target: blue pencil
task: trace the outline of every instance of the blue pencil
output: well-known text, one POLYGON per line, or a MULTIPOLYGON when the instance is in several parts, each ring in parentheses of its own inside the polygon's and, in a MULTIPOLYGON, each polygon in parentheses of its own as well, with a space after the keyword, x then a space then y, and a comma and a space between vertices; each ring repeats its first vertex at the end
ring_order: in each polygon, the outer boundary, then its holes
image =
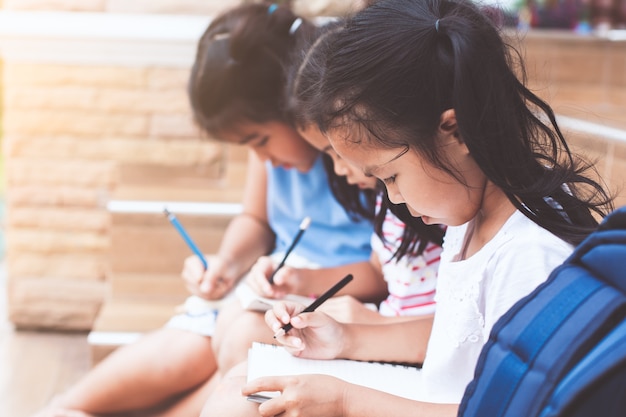
POLYGON ((171 224, 174 226, 190 248, 199 258, 203 264, 205 270, 208 269, 208 263, 203 254, 191 238, 183 227, 178 220, 175 215, 165 208, 164 212, 171 224))

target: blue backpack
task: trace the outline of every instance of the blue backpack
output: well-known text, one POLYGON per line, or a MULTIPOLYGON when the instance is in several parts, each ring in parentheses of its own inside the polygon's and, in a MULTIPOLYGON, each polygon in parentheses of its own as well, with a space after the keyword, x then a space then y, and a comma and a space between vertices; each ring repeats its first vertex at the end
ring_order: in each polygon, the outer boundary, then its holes
POLYGON ((584 416, 613 417, 626 417, 626 207, 622 207, 606 217, 597 230, 588 236, 565 262, 554 270, 546 282, 516 304, 495 324, 478 360, 474 379, 467 387, 459 409, 458 417, 580 417, 584 416))

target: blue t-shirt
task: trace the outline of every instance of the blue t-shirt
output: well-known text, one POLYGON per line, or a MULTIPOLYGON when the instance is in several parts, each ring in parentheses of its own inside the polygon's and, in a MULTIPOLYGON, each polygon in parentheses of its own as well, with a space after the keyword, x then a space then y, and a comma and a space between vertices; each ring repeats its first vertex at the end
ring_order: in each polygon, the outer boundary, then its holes
POLYGON ((308 173, 303 173, 295 169, 274 168, 268 161, 266 167, 268 173, 267 206, 269 224, 276 235, 276 243, 275 252, 285 252, 291 244, 303 219, 307 216, 311 218, 311 223, 292 253, 296 254, 322 267, 332 267, 369 260, 371 252, 370 239, 373 232, 372 222, 365 220, 353 221, 347 212, 335 198, 330 188, 321 153, 308 173))

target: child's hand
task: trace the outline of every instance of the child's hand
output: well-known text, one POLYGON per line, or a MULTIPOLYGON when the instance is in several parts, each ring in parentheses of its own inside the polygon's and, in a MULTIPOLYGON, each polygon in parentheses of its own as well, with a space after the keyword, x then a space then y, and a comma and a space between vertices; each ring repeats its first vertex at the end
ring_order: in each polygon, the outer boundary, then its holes
POLYGON ((266 417, 281 415, 291 416, 296 415, 303 417, 314 417, 318 416, 333 417, 343 415, 344 393, 349 384, 334 377, 323 375, 299 375, 295 376, 273 377, 258 378, 245 385, 242 390, 242 395, 248 395, 263 391, 280 391, 282 394, 261 404, 258 409, 261 416, 266 417))
POLYGON ((271 276, 278 264, 275 264, 270 257, 264 256, 259 258, 248 274, 246 281, 251 288, 260 295, 265 297, 279 299, 288 294, 297 294, 297 286, 295 285, 298 281, 298 270, 284 265, 274 276, 274 284, 269 284, 269 277, 271 276))
POLYGON ((333 359, 339 357, 342 351, 345 338, 343 325, 324 313, 318 312, 301 313, 305 306, 292 302, 282 301, 275 304, 273 308, 265 313, 265 321, 275 334, 286 324, 290 322, 293 327, 287 334, 279 335, 275 338, 293 355, 306 358, 319 359, 333 359))
POLYGON ((227 278, 228 264, 219 257, 211 256, 206 256, 209 267, 206 271, 201 261, 197 256, 193 255, 185 259, 181 275, 185 283, 186 288, 193 294, 206 299, 210 300, 222 298, 234 285, 234 280, 227 278))

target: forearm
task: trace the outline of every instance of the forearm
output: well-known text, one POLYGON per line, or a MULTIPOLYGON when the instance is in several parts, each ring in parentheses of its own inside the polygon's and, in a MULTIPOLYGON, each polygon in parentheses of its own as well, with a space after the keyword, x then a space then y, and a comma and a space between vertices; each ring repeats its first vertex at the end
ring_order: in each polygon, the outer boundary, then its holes
POLYGON ((309 295, 318 295, 324 292, 342 278, 348 274, 354 275, 354 281, 337 294, 340 295, 351 295, 359 300, 363 302, 373 302, 378 303, 388 295, 387 289, 387 285, 382 276, 381 272, 374 269, 369 261, 365 261, 357 263, 349 264, 331 268, 313 269, 302 269, 299 273, 299 293, 309 295))
POLYGON ((344 334, 340 357, 348 359, 358 360, 392 362, 423 363, 430 334, 432 328, 433 318, 429 317, 419 320, 412 320, 403 322, 379 324, 342 324, 344 334), (386 335, 381 339, 381 334, 386 335))
POLYGON ((403 323, 416 320, 426 320, 432 323, 433 315, 415 316, 384 316, 378 313, 377 312, 377 317, 369 321, 368 320, 368 324, 374 324, 378 325, 391 324, 403 323))
POLYGON ((344 409, 341 415, 344 417, 370 417, 393 416, 404 416, 409 415, 413 417, 427 416, 428 417, 455 417, 458 412, 458 404, 440 404, 419 402, 398 397, 379 391, 348 383, 344 393, 344 409))
POLYGON ((218 251, 218 256, 228 263, 233 274, 238 279, 249 270, 259 257, 268 254, 273 248, 275 237, 268 224, 264 223, 262 220, 246 214, 241 214, 236 217, 230 222, 224 235, 218 251))

